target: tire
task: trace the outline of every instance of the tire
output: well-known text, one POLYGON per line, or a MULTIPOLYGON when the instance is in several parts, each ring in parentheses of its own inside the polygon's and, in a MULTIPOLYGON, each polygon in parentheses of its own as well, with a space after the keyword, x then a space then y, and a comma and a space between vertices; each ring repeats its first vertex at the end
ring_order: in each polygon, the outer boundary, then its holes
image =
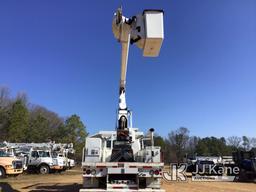
POLYGON ((3 178, 7 177, 6 176, 5 169, 1 167, 0 168, 0 179, 3 178))
POLYGON ((49 166, 47 165, 41 165, 39 168, 39 173, 42 174, 49 174, 50 170, 49 166))

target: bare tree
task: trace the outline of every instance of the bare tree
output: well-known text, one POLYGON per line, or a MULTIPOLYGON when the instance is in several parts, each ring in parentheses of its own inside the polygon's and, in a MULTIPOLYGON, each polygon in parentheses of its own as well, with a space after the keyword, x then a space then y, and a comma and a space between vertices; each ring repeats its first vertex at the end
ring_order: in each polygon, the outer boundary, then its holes
POLYGON ((242 143, 243 147, 245 150, 249 150, 250 148, 250 142, 248 137, 244 136, 242 136, 242 143))
POLYGON ((230 146, 234 146, 232 147, 239 148, 241 145, 241 141, 242 141, 241 137, 233 136, 227 138, 227 144, 230 146))
POLYGON ((7 106, 9 104, 10 100, 10 92, 9 88, 3 86, 1 87, 0 85, 0 109, 2 106, 2 108, 7 106))
POLYGON ((0 86, 0 141, 5 140, 7 136, 8 130, 8 110, 10 106, 11 102, 10 97, 10 92, 8 88, 3 86, 0 86))
POLYGON ((37 105, 32 105, 30 108, 30 117, 33 118, 39 115, 43 116, 45 118, 49 121, 49 129, 53 131, 57 129, 57 128, 63 124, 64 120, 58 116, 59 115, 49 110, 44 107, 37 105))
POLYGON ((186 153, 189 155, 194 155, 196 150, 196 147, 200 138, 195 136, 190 136, 192 137, 189 137, 186 148, 186 153))
POLYGON ((28 104, 28 97, 26 93, 24 92, 18 92, 16 97, 15 100, 19 100, 20 101, 25 105, 27 106, 28 104))
MULTIPOLYGON (((175 131, 170 131, 172 132, 168 134, 168 141, 170 148, 176 155, 176 159, 178 162, 182 162, 185 154, 185 150, 188 142, 189 140, 189 131, 188 129, 184 127, 181 127, 175 131)), ((171 151, 170 152, 171 154, 171 151)))
POLYGON ((256 138, 255 137, 251 137, 250 139, 249 137, 249 143, 251 148, 256 148, 256 138))

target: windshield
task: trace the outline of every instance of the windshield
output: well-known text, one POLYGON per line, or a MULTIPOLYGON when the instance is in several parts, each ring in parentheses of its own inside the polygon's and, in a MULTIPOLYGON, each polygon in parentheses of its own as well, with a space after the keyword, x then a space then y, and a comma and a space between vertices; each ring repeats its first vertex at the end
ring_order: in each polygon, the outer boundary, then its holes
POLYGON ((0 150, 0 157, 9 157, 9 155, 4 151, 0 150))
POLYGON ((48 151, 38 151, 39 157, 50 157, 50 152, 48 151))

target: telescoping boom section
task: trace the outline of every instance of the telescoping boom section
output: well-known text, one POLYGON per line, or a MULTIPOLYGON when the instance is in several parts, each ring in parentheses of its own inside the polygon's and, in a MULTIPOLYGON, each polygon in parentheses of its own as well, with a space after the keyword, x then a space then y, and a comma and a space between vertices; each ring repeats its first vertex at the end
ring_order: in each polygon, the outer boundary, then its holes
POLYGON ((120 7, 114 15, 112 23, 112 29, 115 37, 121 45, 121 75, 119 87, 119 102, 117 116, 116 131, 101 131, 86 138, 85 147, 83 151, 82 167, 83 171, 83 188, 79 191, 137 191, 164 192, 161 188, 161 182, 163 167, 164 166, 161 153, 161 148, 158 146, 154 146, 154 130, 152 127, 147 134, 140 132, 138 128, 134 128, 132 122, 132 112, 128 109, 125 96, 126 90, 126 78, 129 48, 133 43, 143 51, 143 56, 150 57, 158 57, 164 36, 163 29, 163 10, 144 10, 143 13, 137 15, 130 18, 124 16, 120 7))
POLYGON ((127 68, 129 49, 129 45, 134 43, 143 50, 143 55, 150 57, 155 57, 159 55, 159 53, 163 39, 163 11, 159 10, 146 10, 141 14, 128 18, 122 15, 122 10, 119 8, 116 13, 112 22, 112 28, 115 38, 120 42, 122 51, 121 54, 121 74, 119 90, 119 106, 118 111, 117 130, 117 138, 115 144, 113 148, 111 157, 111 161, 115 162, 117 161, 134 162, 134 156, 133 151, 130 144, 131 142, 131 138, 129 135, 129 131, 128 126, 131 114, 127 107, 125 95, 126 89, 126 78, 127 68))

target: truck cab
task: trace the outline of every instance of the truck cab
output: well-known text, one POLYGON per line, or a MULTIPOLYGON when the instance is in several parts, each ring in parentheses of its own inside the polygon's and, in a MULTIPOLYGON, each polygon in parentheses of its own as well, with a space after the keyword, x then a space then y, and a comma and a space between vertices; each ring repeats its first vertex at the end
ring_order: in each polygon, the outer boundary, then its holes
POLYGON ((44 150, 40 149, 40 150, 31 149, 29 154, 28 157, 28 169, 31 170, 35 170, 39 171, 39 173, 43 174, 47 174, 51 172, 59 171, 63 170, 64 166, 63 165, 63 161, 58 161, 57 157, 55 158, 52 157, 52 154, 50 150, 44 150))
POLYGON ((23 171, 23 166, 22 161, 12 156, 11 156, 3 150, 0 150, 0 178, 3 178, 7 176, 5 175, 18 175, 22 173, 23 171))

